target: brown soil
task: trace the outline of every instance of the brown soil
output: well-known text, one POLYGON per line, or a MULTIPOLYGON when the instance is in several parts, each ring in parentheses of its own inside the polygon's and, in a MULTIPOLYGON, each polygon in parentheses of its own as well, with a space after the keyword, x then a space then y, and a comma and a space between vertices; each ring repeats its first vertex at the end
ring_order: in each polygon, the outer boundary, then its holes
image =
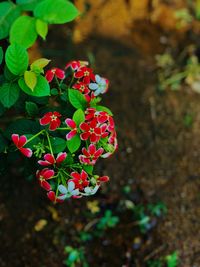
MULTIPOLYGON (((157 257, 168 254, 175 250, 179 252, 182 267, 200 266, 200 236, 199 232, 200 218, 200 148, 200 96, 185 88, 178 92, 166 92, 160 95, 156 91, 156 84, 155 69, 152 57, 143 56, 133 48, 128 48, 116 42, 98 37, 92 37, 85 42, 75 48, 74 58, 86 59, 82 57, 89 52, 95 56, 95 70, 111 80, 111 87, 103 102, 112 109, 115 116, 119 141, 119 151, 110 159, 102 162, 99 166, 100 172, 110 175, 112 181, 100 193, 88 200, 98 200, 102 206, 112 208, 114 215, 117 211, 117 205, 122 197, 122 186, 129 184, 133 190, 132 197, 144 203, 159 200, 165 202, 168 208, 168 213, 164 220, 160 221, 159 226, 151 233, 138 252, 134 251, 132 247, 134 239, 138 234, 134 227, 128 227, 133 220, 130 216, 123 219, 115 229, 107 231, 107 236, 86 244, 87 258, 91 267, 102 266, 145 266, 144 259, 152 253, 157 257), (191 127, 184 126, 184 118, 186 114, 191 114, 194 120, 191 127)), ((77 245, 77 234, 88 222, 90 216, 86 206, 88 199, 71 200, 55 207, 47 200, 45 194, 34 181, 27 181, 22 177, 18 177, 16 168, 9 177, 1 177, 0 232, 0 267, 61 267, 65 258, 64 249, 66 245, 77 245), (36 232, 34 226, 41 219, 47 220, 47 224, 42 231, 36 232)), ((56 36, 54 35, 53 43, 48 40, 49 50, 43 52, 47 54, 51 51, 57 53, 60 66, 65 63, 62 49, 68 54, 66 40, 60 40, 60 44, 55 44, 56 36)))

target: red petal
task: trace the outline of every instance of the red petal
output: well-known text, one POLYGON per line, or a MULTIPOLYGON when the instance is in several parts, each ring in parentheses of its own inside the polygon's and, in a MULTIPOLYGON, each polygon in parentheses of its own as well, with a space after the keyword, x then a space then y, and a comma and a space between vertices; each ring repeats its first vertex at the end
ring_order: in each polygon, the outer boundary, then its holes
POLYGON ((55 69, 55 74, 57 78, 62 79, 66 78, 65 77, 65 72, 62 70, 58 68, 55 69))
POLYGON ((85 149, 87 148, 82 148, 82 152, 86 157, 90 157, 90 153, 85 149))
POLYGON ((71 177, 75 178, 73 179, 78 179, 78 181, 81 177, 80 174, 76 172, 73 172, 69 175, 71 175, 71 177))
POLYGON ((54 131, 60 126, 61 122, 58 118, 57 120, 51 121, 50 124, 49 130, 54 131))
POLYGON ((50 184, 46 181, 42 181, 40 184, 42 188, 43 188, 48 191, 50 191, 52 189, 50 184))
POLYGON ((83 180, 87 179, 88 175, 84 170, 82 170, 81 175, 81 179, 83 180))
POLYGON ((96 151, 96 148, 94 144, 90 144, 88 150, 90 154, 90 155, 94 155, 96 151))
POLYGON ((93 133, 90 135, 90 139, 91 143, 96 143, 97 142, 97 138, 96 134, 93 133))
POLYGON ((86 133, 82 133, 80 136, 80 137, 82 140, 86 140, 90 137, 90 133, 89 132, 85 132, 86 133))
POLYGON ((89 131, 90 130, 90 126, 86 123, 84 122, 79 125, 81 126, 79 126, 82 131, 89 131))
POLYGON ((29 158, 31 157, 33 153, 31 149, 27 148, 21 148, 19 149, 21 153, 25 156, 29 158))
POLYGON ((73 120, 68 118, 68 119, 65 120, 65 122, 69 127, 73 129, 76 128, 76 124, 73 120))
POLYGON ((55 192, 53 191, 51 191, 47 193, 48 198, 53 202, 55 202, 56 198, 55 192))
POLYGON ((56 162, 54 156, 51 154, 49 153, 44 155, 44 159, 50 163, 50 164, 54 164, 56 162))
POLYGON ((19 137, 18 146, 18 148, 20 148, 24 146, 27 141, 27 140, 26 136, 23 135, 19 137))
POLYGON ((82 78, 84 74, 83 71, 77 71, 74 75, 75 78, 82 78))
POLYGON ((54 73, 50 70, 49 69, 46 73, 45 77, 46 79, 49 83, 53 80, 54 76, 54 73))
POLYGON ((48 166, 52 164, 47 161, 40 160, 39 159, 38 164, 42 166, 48 166))
POLYGON ((66 135, 66 139, 69 140, 70 140, 77 134, 77 130, 73 130, 71 131, 66 135))
POLYGON ((12 137, 11 135, 12 140, 17 147, 18 145, 19 139, 19 135, 17 134, 12 134, 12 137))
POLYGON ((40 124, 41 125, 45 125, 49 124, 51 120, 50 116, 46 116, 46 114, 44 117, 39 120, 40 124))
POLYGON ((57 155, 56 162, 58 164, 59 164, 65 160, 67 156, 67 153, 65 152, 61 152, 57 155))
POLYGON ((104 150, 103 148, 99 148, 94 155, 97 159, 100 155, 102 155, 102 154, 104 150))
POLYGON ((54 170, 48 169, 46 169, 43 174, 42 174, 45 179, 47 180, 53 177, 54 175, 54 170))

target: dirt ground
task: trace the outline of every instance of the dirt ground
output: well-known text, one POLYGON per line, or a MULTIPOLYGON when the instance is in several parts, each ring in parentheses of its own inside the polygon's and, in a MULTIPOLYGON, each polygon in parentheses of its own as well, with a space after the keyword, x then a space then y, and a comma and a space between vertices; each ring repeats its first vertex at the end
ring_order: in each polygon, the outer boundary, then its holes
MULTIPOLYGON (((166 255, 174 250, 178 251, 180 259, 180 267, 200 267, 200 235, 199 231, 200 219, 200 106, 200 95, 194 93, 187 87, 178 92, 168 91, 160 94, 156 90, 156 77, 153 56, 146 55, 133 47, 123 45, 118 42, 95 36, 76 46, 73 55, 67 54, 69 45, 66 41, 61 39, 59 43, 51 42, 50 36, 48 49, 42 52, 47 56, 52 51, 56 51, 60 68, 65 62, 62 52, 66 50, 66 58, 71 57, 85 59, 89 52, 94 58, 95 71, 108 78, 111 82, 110 90, 104 98, 104 104, 110 107, 115 116, 119 141, 119 150, 113 157, 99 164, 99 168, 102 173, 111 176, 110 184, 103 188, 101 193, 91 199, 98 199, 103 205, 111 208, 114 213, 121 196, 121 190, 124 185, 130 185, 133 191, 133 197, 136 201, 149 202, 160 200, 166 204, 168 211, 166 216, 153 231, 149 244, 143 245, 141 249, 136 252, 132 250, 132 244, 136 234, 133 229, 125 226, 132 222, 130 217, 125 218, 126 224, 122 223, 108 233, 106 241, 99 240, 86 244, 87 255, 90 267, 127 266, 146 266, 144 259, 152 252, 157 256, 166 255), (190 127, 184 124, 184 119, 187 114, 192 115, 193 121, 190 127), (127 261, 127 251, 134 260, 127 261)), ((54 207, 46 198, 44 193, 39 187, 35 181, 27 181, 17 175, 17 167, 9 177, 2 177, 0 191, 0 267, 61 267, 63 261, 66 257, 63 247, 69 244, 77 245, 76 233, 85 227, 86 221, 85 215, 87 199, 67 201, 62 205, 54 207), (45 219, 48 223, 41 232, 35 232, 34 227, 39 219, 45 219), (57 217, 53 216, 52 206, 57 210, 57 217)))

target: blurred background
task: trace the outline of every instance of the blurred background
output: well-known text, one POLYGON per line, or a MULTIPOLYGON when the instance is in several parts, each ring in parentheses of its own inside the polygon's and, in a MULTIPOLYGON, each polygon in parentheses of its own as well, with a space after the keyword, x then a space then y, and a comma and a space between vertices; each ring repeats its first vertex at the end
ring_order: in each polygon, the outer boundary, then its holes
POLYGON ((52 59, 51 65, 61 68, 65 66, 66 62, 73 59, 88 60, 96 72, 110 80, 110 88, 102 101, 113 111, 118 133, 119 149, 111 158, 98 163, 99 173, 110 176, 110 183, 105 185, 97 195, 86 199, 66 201, 63 205, 52 205, 34 180, 16 176, 17 170, 10 179, 3 177, 0 209, 1 267, 21 266, 30 267, 59 267, 63 266, 118 267, 174 267, 178 266, 189 267, 200 267, 200 236, 199 232, 200 218, 200 71, 200 0, 192 0, 76 0, 75 3, 82 15, 71 25, 60 26, 52 26, 46 42, 39 41, 31 51, 32 60, 41 56, 52 59))

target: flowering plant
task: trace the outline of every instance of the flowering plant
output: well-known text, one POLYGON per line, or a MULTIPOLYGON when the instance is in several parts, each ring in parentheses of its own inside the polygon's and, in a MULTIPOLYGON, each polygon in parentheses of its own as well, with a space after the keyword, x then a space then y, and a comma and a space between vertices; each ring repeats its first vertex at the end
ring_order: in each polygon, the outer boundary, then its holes
POLYGON ((70 61, 63 69, 57 68, 52 68, 46 71, 43 69, 49 64, 50 60, 43 58, 38 59, 30 64, 27 50, 34 42, 38 35, 45 39, 49 24, 60 24, 73 20, 78 14, 76 7, 70 2, 66 0, 43 0, 39 1, 17 0, 15 5, 12 1, 0 3, 0 25, 4 31, 0 31, 0 40, 9 36, 10 43, 5 52, 5 56, 2 48, 0 48, 0 61, 3 72, 0 81, 0 117, 2 115, 0 137, 0 151, 2 155, 0 163, 0 173, 4 171, 5 162, 21 160, 20 154, 30 159, 24 162, 24 170, 29 177, 33 172, 41 187, 47 191, 48 198, 54 202, 62 202, 68 198, 78 198, 95 194, 103 182, 107 182, 110 179, 106 176, 99 176, 93 172, 94 166, 100 157, 105 158, 109 157, 117 148, 116 134, 112 112, 107 108, 99 104, 101 100, 101 95, 107 92, 109 85, 108 79, 94 73, 86 61, 70 61), (25 10, 28 15, 20 15, 25 10), (9 156, 8 152, 12 152, 13 156, 9 156), (3 117, 8 119, 3 122, 3 117))

